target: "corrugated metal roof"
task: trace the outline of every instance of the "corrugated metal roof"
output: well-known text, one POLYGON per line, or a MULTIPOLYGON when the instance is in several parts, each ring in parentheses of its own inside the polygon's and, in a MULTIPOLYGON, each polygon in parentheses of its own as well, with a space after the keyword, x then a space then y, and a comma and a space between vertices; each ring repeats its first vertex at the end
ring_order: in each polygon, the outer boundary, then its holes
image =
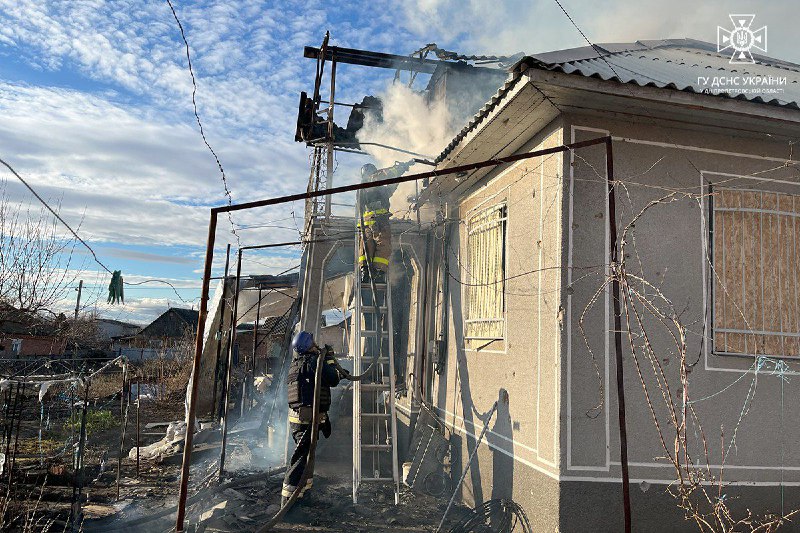
MULTIPOLYGON (((439 164, 460 144, 462 140, 484 120, 521 78, 522 66, 555 71, 622 83, 671 89, 699 93, 713 87, 699 84, 697 78, 763 77, 786 78, 786 84, 777 87, 784 90, 779 94, 752 92, 744 94, 716 93, 720 97, 738 99, 796 109, 800 109, 800 65, 754 54, 755 64, 730 64, 730 55, 716 52, 716 45, 691 39, 640 40, 634 43, 609 43, 537 54, 522 58, 511 70, 511 76, 491 99, 469 122, 434 161, 439 164)), ((748 86, 747 89, 756 89, 760 86, 748 86)))
POLYGON ((800 109, 800 66, 763 56, 755 56, 754 64, 730 64, 730 54, 716 52, 716 47, 709 43, 688 39, 672 39, 656 41, 640 41, 628 44, 597 44, 597 51, 591 47, 540 54, 524 58, 521 62, 537 68, 633 84, 640 86, 652 86, 700 93, 713 88, 710 83, 701 85, 698 78, 740 78, 760 77, 786 78, 786 85, 729 85, 720 87, 734 89, 731 93, 722 92, 716 95, 723 97, 734 98, 800 109), (748 93, 736 94, 736 88, 747 88, 748 93), (769 93, 769 89, 783 89, 781 94, 769 93))

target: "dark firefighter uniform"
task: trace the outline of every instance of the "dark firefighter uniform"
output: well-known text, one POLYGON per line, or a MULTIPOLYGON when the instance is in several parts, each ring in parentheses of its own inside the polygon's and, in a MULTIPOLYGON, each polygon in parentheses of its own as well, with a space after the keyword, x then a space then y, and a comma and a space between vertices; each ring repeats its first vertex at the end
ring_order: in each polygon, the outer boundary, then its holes
MULTIPOLYGON (((372 258, 372 266, 382 273, 388 272, 389 260, 392 250, 390 221, 390 198, 396 189, 398 184, 394 184, 361 190, 358 197, 359 212, 363 220, 363 235, 361 231, 362 219, 357 220, 360 246, 359 264, 361 265, 362 276, 366 282, 368 258, 372 258)), ((394 166, 378 170, 373 164, 367 164, 362 167, 362 182, 375 182, 400 176, 409 169, 411 163, 396 163, 394 166)))
MULTIPOLYGON (((315 345, 301 353, 296 353, 290 365, 287 380, 288 390, 290 433, 296 445, 283 481, 282 498, 289 498, 294 492, 304 472, 311 441, 311 430, 313 414, 314 383, 318 353, 322 351, 323 369, 321 375, 320 404, 320 416, 319 429, 327 439, 333 430, 327 414, 331 404, 331 387, 337 386, 341 378, 332 349, 327 346, 321 350, 315 345)), ((300 493, 301 497, 313 484, 313 471, 308 477, 306 482, 300 493)))

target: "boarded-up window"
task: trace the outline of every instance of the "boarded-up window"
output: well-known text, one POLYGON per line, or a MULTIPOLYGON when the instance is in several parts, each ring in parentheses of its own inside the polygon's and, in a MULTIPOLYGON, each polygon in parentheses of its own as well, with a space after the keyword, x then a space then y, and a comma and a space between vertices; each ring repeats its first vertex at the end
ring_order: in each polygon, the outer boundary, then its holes
POLYGON ((467 301, 468 305, 465 336, 467 348, 473 349, 488 348, 502 348, 491 344, 495 341, 504 339, 505 325, 504 305, 505 269, 506 206, 502 204, 479 212, 468 220, 467 301))
POLYGON ((713 211, 713 268, 712 272, 713 308, 713 340, 715 353, 778 356, 800 356, 800 324, 798 320, 800 308, 800 262, 797 257, 800 247, 800 196, 770 192, 724 189, 715 189, 712 199, 713 211))

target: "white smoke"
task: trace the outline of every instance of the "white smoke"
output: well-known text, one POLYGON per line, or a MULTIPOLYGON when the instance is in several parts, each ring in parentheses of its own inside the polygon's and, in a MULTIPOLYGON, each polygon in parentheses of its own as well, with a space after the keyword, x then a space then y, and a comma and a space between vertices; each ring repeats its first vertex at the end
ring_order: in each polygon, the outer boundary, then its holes
MULTIPOLYGON (((383 121, 373 113, 368 112, 365 117, 364 125, 357 133, 358 141, 364 143, 374 142, 414 152, 431 159, 435 158, 455 135, 456 131, 447 108, 443 100, 428 102, 426 96, 400 83, 390 84, 380 98, 383 104, 383 121)), ((363 149, 373 156, 379 168, 390 166, 396 161, 407 161, 414 156, 391 150, 365 144, 363 149)))
MULTIPOLYGON (((422 93, 417 92, 402 83, 395 83, 388 86, 385 92, 379 96, 383 105, 382 118, 376 113, 366 113, 363 127, 357 133, 357 140, 362 143, 377 143, 406 150, 420 155, 422 159, 433 160, 455 136, 458 129, 443 99, 431 101, 422 93)), ((391 200, 391 209, 396 219, 411 217, 407 199, 416 195, 419 185, 415 182, 408 182, 399 185, 391 200)), ((406 162, 417 156, 372 145, 362 145, 362 149, 373 157, 378 168, 389 167, 397 161, 406 162)), ((421 164, 412 165, 410 172, 418 173, 434 168, 421 164)))

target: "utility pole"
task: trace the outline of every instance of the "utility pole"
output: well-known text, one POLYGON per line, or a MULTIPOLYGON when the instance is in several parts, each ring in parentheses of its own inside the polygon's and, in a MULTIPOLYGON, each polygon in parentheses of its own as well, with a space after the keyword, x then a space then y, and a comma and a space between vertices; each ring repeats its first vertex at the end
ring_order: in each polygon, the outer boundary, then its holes
POLYGON ((81 296, 82 292, 83 280, 80 280, 77 289, 77 300, 74 314, 74 318, 77 319, 80 308, 80 304, 81 296))

